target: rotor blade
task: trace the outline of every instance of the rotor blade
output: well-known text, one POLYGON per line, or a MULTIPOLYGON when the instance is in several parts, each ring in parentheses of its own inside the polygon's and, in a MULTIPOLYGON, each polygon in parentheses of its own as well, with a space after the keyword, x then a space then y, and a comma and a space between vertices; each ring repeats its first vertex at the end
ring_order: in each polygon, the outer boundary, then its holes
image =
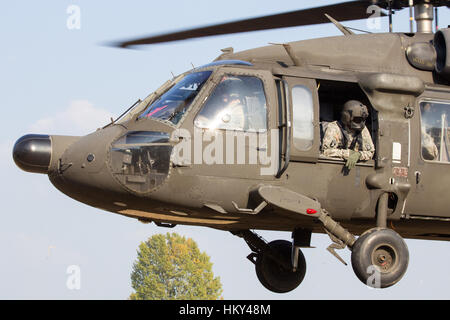
MULTIPOLYGON (((180 31, 172 33, 157 35, 116 43, 113 45, 124 48, 136 45, 142 45, 160 43, 196 38, 218 35, 222 35, 253 31, 264 30, 288 27, 312 25, 330 22, 325 15, 325 13, 329 14, 338 21, 345 21, 369 18, 371 13, 367 13, 367 9, 373 3, 369 0, 357 0, 337 4, 283 13, 219 24, 180 31)), ((384 15, 381 11, 380 15, 384 15)))

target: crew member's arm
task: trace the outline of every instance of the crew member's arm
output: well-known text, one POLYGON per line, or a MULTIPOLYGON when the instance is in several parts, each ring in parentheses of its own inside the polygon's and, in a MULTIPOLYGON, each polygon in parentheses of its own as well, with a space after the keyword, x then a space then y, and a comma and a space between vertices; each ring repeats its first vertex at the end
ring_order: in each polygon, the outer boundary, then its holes
POLYGON ((349 156, 349 149, 342 149, 346 147, 343 144, 343 137, 340 129, 336 123, 332 122, 333 123, 329 123, 325 132, 322 144, 323 155, 327 157, 333 157, 347 160, 349 156))
POLYGON ((363 145, 362 147, 362 151, 359 151, 361 155, 359 159, 359 160, 363 161, 370 160, 373 158, 375 151, 375 147, 372 140, 371 136, 367 128, 365 127, 362 132, 362 141, 363 145))

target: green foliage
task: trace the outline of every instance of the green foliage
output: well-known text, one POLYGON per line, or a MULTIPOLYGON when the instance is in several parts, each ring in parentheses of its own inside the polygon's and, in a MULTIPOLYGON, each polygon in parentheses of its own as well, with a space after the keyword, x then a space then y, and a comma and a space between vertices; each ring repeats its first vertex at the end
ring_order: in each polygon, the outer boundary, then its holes
POLYGON ((206 253, 200 251, 195 241, 189 238, 187 239, 175 233, 168 233, 165 235, 159 234, 153 236, 139 245, 137 260, 135 261, 131 275, 132 286, 135 292, 130 295, 129 299, 134 300, 214 300, 220 298, 222 291, 220 280, 218 277, 214 277, 212 270, 212 264, 209 257, 206 253))

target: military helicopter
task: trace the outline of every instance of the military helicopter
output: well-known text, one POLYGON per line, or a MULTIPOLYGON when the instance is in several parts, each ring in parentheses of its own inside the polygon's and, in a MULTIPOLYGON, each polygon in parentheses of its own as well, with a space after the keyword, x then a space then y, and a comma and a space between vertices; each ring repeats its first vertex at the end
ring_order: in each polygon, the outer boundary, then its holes
POLYGON ((437 7, 450 7, 449 0, 375 0, 371 1, 353 1, 113 43, 122 48, 216 35, 331 22, 344 34, 340 36, 270 45, 240 52, 227 48, 212 62, 188 71, 169 80, 143 100, 139 100, 117 119, 87 136, 26 135, 17 140, 13 150, 14 162, 23 170, 47 175, 54 186, 69 197, 97 208, 169 228, 178 224, 204 226, 230 232, 244 240, 252 251, 247 258, 254 264, 257 276, 263 286, 276 293, 290 292, 299 286, 306 274, 306 262, 301 249, 311 247, 311 233, 327 233, 332 242, 327 251, 346 264, 335 250, 350 248, 353 271, 364 284, 379 288, 389 287, 399 282, 407 270, 409 255, 404 239, 450 240, 450 220, 448 191, 450 178, 444 173, 450 160, 450 132, 447 118, 450 114, 450 27, 434 31, 433 22, 437 7), (324 155, 322 141, 328 125, 340 119, 341 107, 349 100, 358 101, 367 107, 364 123, 376 148, 371 159, 358 162, 349 170, 344 159, 324 155), (340 22, 368 18, 375 12, 391 19, 394 12, 408 7, 416 22, 417 32, 403 33, 357 34, 340 22), (292 231, 292 241, 278 240, 268 243, 252 230, 292 231))

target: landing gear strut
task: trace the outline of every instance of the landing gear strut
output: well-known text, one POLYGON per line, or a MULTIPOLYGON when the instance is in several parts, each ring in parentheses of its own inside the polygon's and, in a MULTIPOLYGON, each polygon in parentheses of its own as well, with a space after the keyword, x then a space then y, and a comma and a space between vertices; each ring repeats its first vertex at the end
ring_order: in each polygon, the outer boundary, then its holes
POLYGON ((379 197, 377 212, 377 227, 364 232, 355 242, 352 247, 352 255, 351 257, 353 270, 358 278, 366 285, 377 288, 385 288, 393 285, 401 279, 407 270, 409 259, 409 253, 406 244, 399 234, 391 229, 387 229, 388 203, 389 193, 384 193, 379 197))
POLYGON ((325 210, 315 211, 312 215, 320 221, 323 225, 325 230, 333 242, 328 248, 331 253, 342 262, 346 264, 343 260, 334 250, 348 247, 352 252, 351 258, 353 270, 358 278, 366 285, 377 288, 385 288, 393 285, 399 281, 405 273, 408 265, 409 255, 406 244, 399 234, 393 230, 386 228, 388 194, 386 193, 380 199, 377 220, 378 227, 369 230, 364 233, 357 239, 330 216, 325 210))
MULTIPOLYGON (((358 278, 367 285, 380 288, 388 287, 398 282, 407 270, 409 256, 407 247, 401 236, 394 231, 386 228, 387 224, 389 204, 389 193, 384 193, 380 196, 377 209, 377 228, 368 230, 358 238, 339 224, 321 205, 319 201, 280 186, 261 186, 257 191, 266 204, 313 219, 317 222, 320 222, 332 241, 327 250, 341 262, 347 265, 335 250, 348 247, 352 252, 351 260, 353 269, 358 278)), ((282 266, 286 272, 296 273, 296 263, 298 263, 300 272, 297 278, 303 280, 302 270, 306 270, 300 262, 302 258, 297 252, 302 245, 296 245, 294 240, 291 257, 292 261, 291 266, 288 265, 287 260, 287 245, 279 242, 267 244, 256 235, 249 231, 245 231, 240 234, 249 245, 253 252, 249 257, 253 259, 252 262, 262 263, 264 255, 268 255, 272 262, 282 266)), ((262 281, 266 282, 267 275, 262 281)), ((277 278, 278 274, 272 277, 277 278)))
POLYGON ((234 234, 244 239, 249 246, 252 252, 247 258, 254 264, 257 276, 262 285, 271 291, 278 293, 285 293, 293 290, 299 286, 303 280, 306 272, 306 263, 304 255, 298 247, 293 251, 293 246, 289 241, 281 240, 276 240, 268 243, 259 236, 251 231, 245 230, 234 234))
MULTIPOLYGON (((391 229, 378 227, 369 230, 353 241, 351 246, 347 245, 352 252, 351 257, 352 268, 359 280, 368 286, 376 288, 385 288, 396 284, 404 275, 408 267, 409 255, 407 246, 401 236, 391 229)), ((256 275, 263 286, 274 293, 285 293, 293 290, 301 284, 305 276, 306 270, 306 263, 305 258, 300 248, 306 246, 283 240, 276 240, 268 243, 255 233, 247 230, 232 233, 244 239, 252 251, 247 257, 255 266, 256 275)), ((342 249, 346 246, 344 241, 334 236, 335 242, 327 249, 343 262, 333 249, 342 249), (339 241, 343 246, 336 247, 339 241)))
MULTIPOLYGON (((295 194, 298 203, 309 202, 314 208, 305 207, 297 212, 321 222, 333 243, 326 249, 343 263, 347 265, 335 250, 348 247, 352 252, 351 256, 352 266, 357 277, 366 285, 377 288, 385 288, 393 285, 399 281, 405 273, 408 265, 409 255, 406 244, 399 234, 392 230, 386 228, 388 201, 387 193, 380 198, 377 214, 377 227, 367 231, 357 238, 333 219, 327 211, 321 208, 318 202, 295 194)), ((252 251, 248 258, 255 266, 257 277, 266 288, 274 292, 283 293, 293 290, 302 282, 306 272, 306 264, 304 256, 300 248, 309 247, 311 231, 296 228, 293 233, 293 243, 282 240, 278 240, 268 243, 256 234, 247 230, 232 233, 244 239, 252 251)), ((268 194, 276 194, 277 188, 270 188, 268 194)), ((275 203, 282 200, 274 199, 275 203)))
POLYGON ((295 289, 300 285, 304 278, 306 271, 306 263, 305 258, 302 252, 298 250, 297 267, 294 271, 293 267, 286 268, 271 256, 270 251, 277 251, 280 256, 282 256, 284 261, 291 261, 291 242, 284 240, 276 240, 269 243, 267 248, 258 255, 256 260, 255 267, 256 273, 259 280, 267 289, 277 293, 285 293, 295 289))

